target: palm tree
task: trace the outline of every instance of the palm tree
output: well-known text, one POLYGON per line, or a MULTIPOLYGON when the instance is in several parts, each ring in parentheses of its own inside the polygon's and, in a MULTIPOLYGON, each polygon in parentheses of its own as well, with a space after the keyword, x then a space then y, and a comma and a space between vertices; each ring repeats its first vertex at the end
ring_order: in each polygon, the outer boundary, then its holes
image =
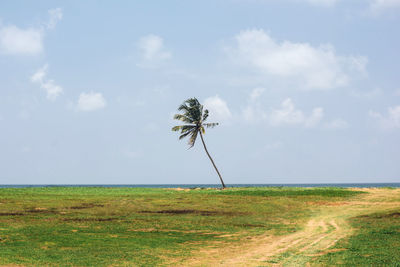
POLYGON ((184 125, 176 126, 172 128, 172 131, 180 131, 179 141, 180 140, 188 136, 190 137, 188 143, 190 147, 189 148, 193 147, 196 141, 198 135, 200 135, 202 143, 206 152, 218 175, 222 184, 222 188, 226 188, 223 179, 208 151, 204 141, 203 134, 205 134, 205 128, 212 128, 218 125, 218 123, 205 123, 209 115, 209 111, 207 109, 203 111, 203 107, 196 98, 191 98, 186 100, 183 104, 179 106, 178 111, 182 111, 184 114, 175 114, 173 119, 179 120, 185 123, 184 125))

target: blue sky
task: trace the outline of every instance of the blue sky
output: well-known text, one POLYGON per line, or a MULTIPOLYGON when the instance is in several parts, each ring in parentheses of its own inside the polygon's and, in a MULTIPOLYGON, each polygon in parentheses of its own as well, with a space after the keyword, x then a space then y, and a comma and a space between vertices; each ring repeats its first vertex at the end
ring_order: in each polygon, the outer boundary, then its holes
POLYGON ((398 71, 400 67, 400 0, 345 1, 341 0, 249 0, 215 1, 44 1, 1 1, 0 7, 0 184, 84 184, 219 183, 218 177, 199 143, 192 150, 170 130, 177 123, 171 119, 178 106, 188 97, 197 97, 211 112, 209 120, 221 124, 206 133, 205 140, 226 183, 400 182, 400 88, 398 71))

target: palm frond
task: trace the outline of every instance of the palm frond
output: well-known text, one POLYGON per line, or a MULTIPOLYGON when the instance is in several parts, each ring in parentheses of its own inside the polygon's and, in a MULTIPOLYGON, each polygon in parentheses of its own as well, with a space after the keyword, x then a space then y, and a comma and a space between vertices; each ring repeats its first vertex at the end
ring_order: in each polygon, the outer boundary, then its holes
POLYGON ((178 111, 183 111, 181 110, 185 111, 188 111, 189 109, 189 107, 185 104, 187 103, 185 103, 181 104, 178 108, 178 111))
POLYGON ((192 133, 191 129, 190 131, 186 131, 188 132, 182 134, 182 135, 179 136, 179 140, 180 140, 184 138, 190 134, 192 133))
POLYGON ((201 119, 202 110, 202 106, 196 98, 189 98, 191 99, 187 99, 184 103, 180 105, 178 109, 179 111, 183 111, 183 115, 187 117, 192 123, 195 122, 199 122, 202 118, 201 119))
POLYGON ((200 104, 199 109, 199 116, 202 121, 203 119, 203 107, 204 109, 203 105, 200 104))
POLYGON ((200 105, 199 101, 195 98, 190 98, 186 100, 178 107, 178 108, 179 111, 186 110, 184 111, 188 110, 193 107, 200 105))
POLYGON ((193 123, 193 120, 187 116, 183 114, 175 114, 173 117, 173 119, 179 120, 183 122, 189 123, 193 123))
POLYGON ((201 115, 199 110, 198 108, 200 107, 195 107, 190 109, 188 114, 186 115, 189 117, 193 120, 194 124, 196 122, 200 122, 201 120, 201 115))
POLYGON ((172 131, 181 131, 181 133, 187 132, 189 130, 198 126, 195 125, 193 124, 191 125, 184 125, 174 126, 172 129, 172 131))
POLYGON ((198 132, 198 130, 193 131, 191 132, 191 136, 188 142, 188 143, 191 149, 194 146, 197 138, 198 132))
POLYGON ((190 107, 197 106, 201 105, 200 104, 198 100, 197 99, 193 97, 194 98, 191 98, 187 99, 184 103, 188 104, 190 107))
POLYGON ((207 128, 214 128, 214 127, 219 125, 219 123, 204 123, 206 124, 202 124, 207 128))
POLYGON ((178 131, 183 127, 181 126, 174 126, 174 128, 173 126, 171 130, 174 131, 178 131))
POLYGON ((181 133, 183 133, 194 130, 198 127, 195 125, 183 125, 183 127, 181 127, 181 133))
POLYGON ((209 111, 206 109, 203 114, 203 120, 202 118, 203 122, 206 121, 209 115, 209 111))

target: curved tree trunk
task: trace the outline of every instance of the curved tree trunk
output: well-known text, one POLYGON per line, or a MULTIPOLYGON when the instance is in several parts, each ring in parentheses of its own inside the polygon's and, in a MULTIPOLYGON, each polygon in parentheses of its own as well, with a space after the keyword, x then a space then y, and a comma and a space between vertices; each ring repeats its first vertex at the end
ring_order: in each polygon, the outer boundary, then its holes
POLYGON ((219 177, 222 184, 223 189, 226 188, 226 187, 223 180, 221 175, 216 166, 208 151, 204 141, 203 136, 201 132, 202 131, 198 131, 200 132, 200 136, 205 150, 216 171, 219 177))

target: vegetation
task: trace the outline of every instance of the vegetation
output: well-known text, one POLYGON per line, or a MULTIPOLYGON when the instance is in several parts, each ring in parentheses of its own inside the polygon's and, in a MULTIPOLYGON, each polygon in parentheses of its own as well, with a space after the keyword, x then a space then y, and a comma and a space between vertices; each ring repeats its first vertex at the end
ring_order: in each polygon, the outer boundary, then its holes
POLYGON ((193 147, 196 141, 198 135, 200 135, 201 140, 206 153, 215 169, 220 179, 223 188, 227 188, 226 187, 223 180, 221 175, 212 158, 209 153, 204 141, 203 134, 205 134, 205 128, 213 128, 219 124, 217 123, 205 123, 209 115, 209 111, 207 109, 203 111, 203 107, 196 98, 191 98, 186 100, 183 104, 179 106, 178 110, 183 112, 183 114, 175 114, 174 119, 184 122, 186 124, 173 127, 171 131, 180 131, 181 136, 180 134, 179 138, 180 140, 186 137, 189 137, 189 141, 188 143, 190 147, 193 147))
POLYGON ((249 253, 246 259, 256 258, 255 266, 273 263, 310 263, 333 266, 337 262, 350 265, 376 265, 398 261, 399 235, 398 211, 392 209, 400 199, 399 189, 383 189, 379 195, 372 192, 332 188, 303 189, 299 188, 232 188, 224 190, 210 189, 155 189, 133 188, 82 188, 53 187, 48 188, 0 189, 0 265, 45 266, 114 266, 193 265, 200 264, 211 265, 233 259, 242 253, 249 253), (346 225, 345 220, 341 221, 346 214, 353 218, 352 225, 358 232, 351 232, 333 247, 347 249, 325 255, 319 249, 326 250, 326 243, 311 248, 316 251, 313 257, 307 246, 328 232, 328 240, 339 240, 338 236, 344 237, 347 232, 334 229, 334 219, 343 231, 346 225), (310 232, 309 223, 317 218, 327 222, 326 230, 322 231, 319 223, 310 232), (379 201, 393 205, 390 210, 372 215, 370 209, 376 210, 385 209, 379 201), (368 201, 375 204, 357 206, 368 201), (293 246, 283 249, 292 244, 303 245, 297 248, 293 246), (258 253, 269 257, 260 259, 258 253), (370 196, 380 196, 380 200, 370 196))
POLYGON ((322 257, 316 259, 319 264, 328 266, 331 265, 357 266, 400 266, 400 208, 394 210, 372 214, 359 216, 352 218, 351 222, 352 226, 356 229, 356 233, 348 238, 344 239, 335 246, 336 253, 328 253, 322 257))

